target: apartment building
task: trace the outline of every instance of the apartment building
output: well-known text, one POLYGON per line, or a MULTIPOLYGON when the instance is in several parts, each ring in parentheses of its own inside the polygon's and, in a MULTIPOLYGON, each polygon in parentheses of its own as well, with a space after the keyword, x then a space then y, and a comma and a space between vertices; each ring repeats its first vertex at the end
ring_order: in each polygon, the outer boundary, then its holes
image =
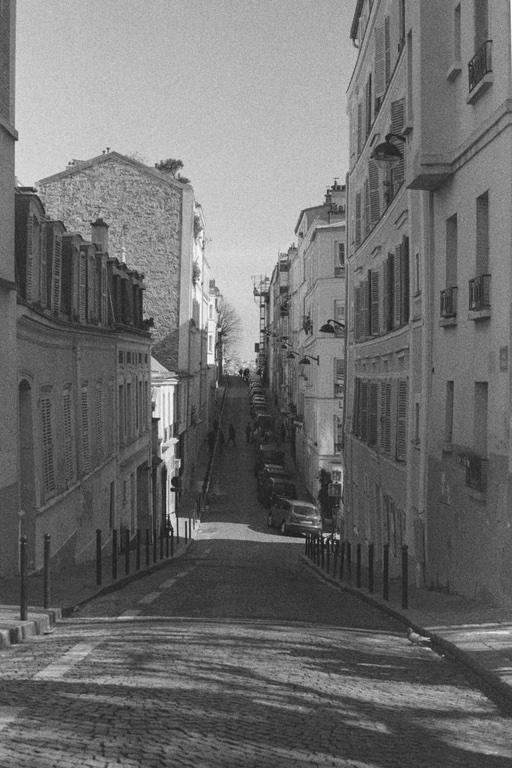
MULTIPOLYGON (((91 226, 91 240, 85 240, 80 234, 68 232, 61 221, 50 219, 34 189, 17 187, 15 197, 15 245, 17 294, 17 379, 20 457, 18 509, 22 534, 28 537, 28 565, 33 569, 42 567, 44 534, 50 534, 53 565, 93 560, 96 550, 96 530, 101 528, 106 545, 114 528, 120 531, 122 542, 138 528, 153 528, 150 479, 151 459, 150 422, 150 335, 143 320, 143 276, 108 255, 108 226, 99 218, 91 226)), ((9 543, 16 550, 17 539, 9 543)))

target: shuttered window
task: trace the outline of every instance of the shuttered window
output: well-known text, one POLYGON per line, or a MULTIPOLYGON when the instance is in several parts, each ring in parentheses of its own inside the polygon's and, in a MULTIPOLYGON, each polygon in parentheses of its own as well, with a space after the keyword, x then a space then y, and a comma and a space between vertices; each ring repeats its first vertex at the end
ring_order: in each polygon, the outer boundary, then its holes
POLYGON ((87 296, 86 292, 87 282, 87 257, 86 252, 82 250, 80 254, 79 281, 79 316, 80 322, 85 323, 86 321, 86 308, 87 296))
POLYGON ((361 103, 358 103, 357 110, 357 153, 358 157, 361 153, 363 144, 363 107, 361 103))
POLYGON ((369 191, 370 197, 370 220, 372 228, 379 220, 380 218, 380 198, 379 175, 378 165, 372 160, 370 160, 368 166, 369 191))
POLYGON ((385 42, 384 27, 376 27, 374 35, 375 47, 374 72, 374 83, 376 100, 380 99, 384 94, 387 86, 385 59, 385 42))
POLYGON ((394 310, 393 327, 399 327, 402 323, 402 286, 401 281, 402 277, 401 262, 401 245, 398 245, 395 250, 395 257, 394 264, 395 262, 394 277, 394 310))
POLYGON ((357 192, 355 196, 355 209, 356 213, 355 236, 355 244, 357 248, 361 243, 361 193, 357 192))
POLYGON ((390 22, 390 17, 386 15, 384 22, 384 67, 385 79, 386 87, 389 83, 391 78, 391 45, 390 22))
MULTIPOLYGON (((391 103, 391 132, 398 135, 402 135, 405 123, 405 99, 401 99, 391 103)), ((397 164, 393 167, 392 174, 392 178, 393 196, 395 196, 398 190, 402 185, 404 181, 404 168, 405 144, 401 143, 400 150, 401 154, 401 158, 397 164)))
POLYGON ((42 446, 43 452, 43 478, 45 499, 54 495, 56 487, 55 480, 54 453, 52 427, 52 406, 50 397, 44 395, 41 399, 42 446))
POLYGON ((87 386, 83 386, 81 390, 81 420, 82 442, 83 472, 84 474, 88 474, 91 470, 90 449, 89 413, 88 388, 87 386))
POLYGON ((370 232, 371 228, 370 205, 370 194, 369 181, 367 177, 364 183, 364 224, 363 228, 364 238, 366 238, 370 232))
POLYGON ((378 431, 378 412, 379 390, 379 386, 378 382, 371 381, 369 385, 368 430, 368 445, 375 446, 377 445, 378 431))
POLYGON ((47 242, 46 227, 44 223, 40 227, 39 239, 40 243, 39 245, 40 249, 40 288, 41 304, 42 308, 46 308, 48 303, 48 295, 47 284, 48 278, 47 255, 47 242))
POLYGON ((355 337, 356 342, 361 339, 363 334, 362 331, 362 325, 361 302, 361 286, 358 284, 355 288, 354 305, 354 315, 355 337))
POLYGON ((409 238, 404 235, 401 246, 401 260, 400 264, 401 272, 401 324, 405 324, 409 321, 410 309, 410 273, 409 250, 409 238))
POLYGON ((64 433, 65 466, 66 472, 66 480, 69 485, 73 483, 75 479, 75 462, 74 441, 73 424, 72 403, 71 390, 67 388, 63 392, 63 411, 64 433))
POLYGON ((33 301, 34 297, 33 283, 34 277, 34 251, 33 234, 32 217, 29 215, 27 223, 27 245, 26 268, 26 295, 25 297, 27 301, 33 301))
POLYGON ((391 382, 387 381, 380 381, 380 447, 383 452, 388 454, 391 453, 391 382))
POLYGON ((396 446, 396 457, 398 461, 405 461, 407 453, 407 380, 399 380, 397 392, 397 423, 396 446))
POLYGON ((369 138, 368 137, 370 133, 373 119, 373 104, 372 81, 372 75, 370 72, 367 82, 365 86, 365 138, 369 138))
POLYGON ((103 409, 103 395, 101 382, 98 382, 96 386, 96 453, 97 463, 99 463, 103 460, 104 454, 104 432, 103 409))
POLYGON ((360 390, 360 413, 359 411, 360 423, 359 434, 362 440, 366 442, 368 441, 368 413, 369 387, 367 381, 361 381, 360 390))
POLYGON ((53 258, 52 281, 51 304, 52 313, 58 314, 60 312, 61 294, 62 262, 62 240, 55 230, 53 236, 53 258))
POLYGON ((378 336, 380 331, 379 320, 379 303, 380 299, 379 292, 379 273, 376 269, 369 272, 370 290, 370 335, 374 336, 378 336))
POLYGON ((105 263, 102 263, 101 270, 101 320, 102 324, 107 325, 108 323, 108 280, 107 267, 105 263))
POLYGON ((108 385, 107 404, 107 418, 106 422, 107 430, 107 454, 110 456, 114 449, 114 431, 115 427, 114 410, 114 382, 110 381, 108 385))

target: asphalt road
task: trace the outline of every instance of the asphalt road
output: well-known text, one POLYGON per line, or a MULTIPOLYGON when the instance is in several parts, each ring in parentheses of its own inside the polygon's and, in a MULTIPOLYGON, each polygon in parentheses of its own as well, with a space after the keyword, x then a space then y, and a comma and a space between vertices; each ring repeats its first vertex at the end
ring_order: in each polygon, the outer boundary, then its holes
POLYGON ((236 448, 226 448, 217 465, 210 510, 189 552, 156 573, 93 602, 57 627, 53 634, 10 649, 0 656, 0 768, 75 768, 232 767, 350 766, 354 768, 451 768, 510 768, 512 757, 512 722, 451 663, 427 648, 410 645, 400 625, 363 602, 325 583, 301 562, 303 539, 285 537, 267 528, 265 511, 256 500, 252 473, 253 447, 241 442, 246 392, 236 388, 225 413, 241 435, 236 448))

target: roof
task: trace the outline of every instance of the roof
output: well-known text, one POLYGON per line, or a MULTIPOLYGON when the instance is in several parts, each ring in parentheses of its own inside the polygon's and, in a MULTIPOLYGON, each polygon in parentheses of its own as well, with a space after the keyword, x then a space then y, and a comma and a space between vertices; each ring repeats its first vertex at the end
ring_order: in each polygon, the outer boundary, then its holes
POLYGON ((302 210, 299 217, 294 231, 296 235, 302 219, 304 215, 307 217, 308 229, 312 222, 316 216, 327 212, 330 206, 325 203, 321 205, 308 208, 302 210))
POLYGON ((77 174, 87 169, 100 164, 114 160, 127 164, 148 175, 162 183, 177 187, 182 190, 185 187, 190 187, 190 184, 185 184, 169 174, 165 174, 138 161, 114 151, 103 153, 100 155, 85 161, 75 161, 75 164, 69 166, 63 171, 40 180, 36 183, 39 187, 77 174))
POLYGON ((173 378, 177 378, 177 373, 170 371, 164 366, 155 358, 152 355, 151 360, 151 367, 152 383, 164 379, 173 378))

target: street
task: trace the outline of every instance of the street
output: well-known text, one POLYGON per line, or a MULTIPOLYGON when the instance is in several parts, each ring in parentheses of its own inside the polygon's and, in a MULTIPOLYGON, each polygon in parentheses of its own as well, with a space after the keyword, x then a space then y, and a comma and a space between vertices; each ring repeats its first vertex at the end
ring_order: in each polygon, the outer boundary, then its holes
POLYGON ((225 767, 290 766, 350 766, 360 768, 438 767, 505 768, 512 758, 511 722, 452 662, 406 640, 403 626, 363 602, 322 581, 301 561, 304 539, 283 536, 267 527, 265 510, 256 500, 253 474, 254 446, 245 444, 246 391, 239 386, 230 391, 222 424, 234 423, 237 433, 237 447, 226 447, 218 457, 211 488, 210 509, 187 553, 161 570, 120 590, 95 600, 56 627, 54 633, 10 649, 1 655, 0 758, 1 768, 79 768, 153 768, 166 766, 225 767))

